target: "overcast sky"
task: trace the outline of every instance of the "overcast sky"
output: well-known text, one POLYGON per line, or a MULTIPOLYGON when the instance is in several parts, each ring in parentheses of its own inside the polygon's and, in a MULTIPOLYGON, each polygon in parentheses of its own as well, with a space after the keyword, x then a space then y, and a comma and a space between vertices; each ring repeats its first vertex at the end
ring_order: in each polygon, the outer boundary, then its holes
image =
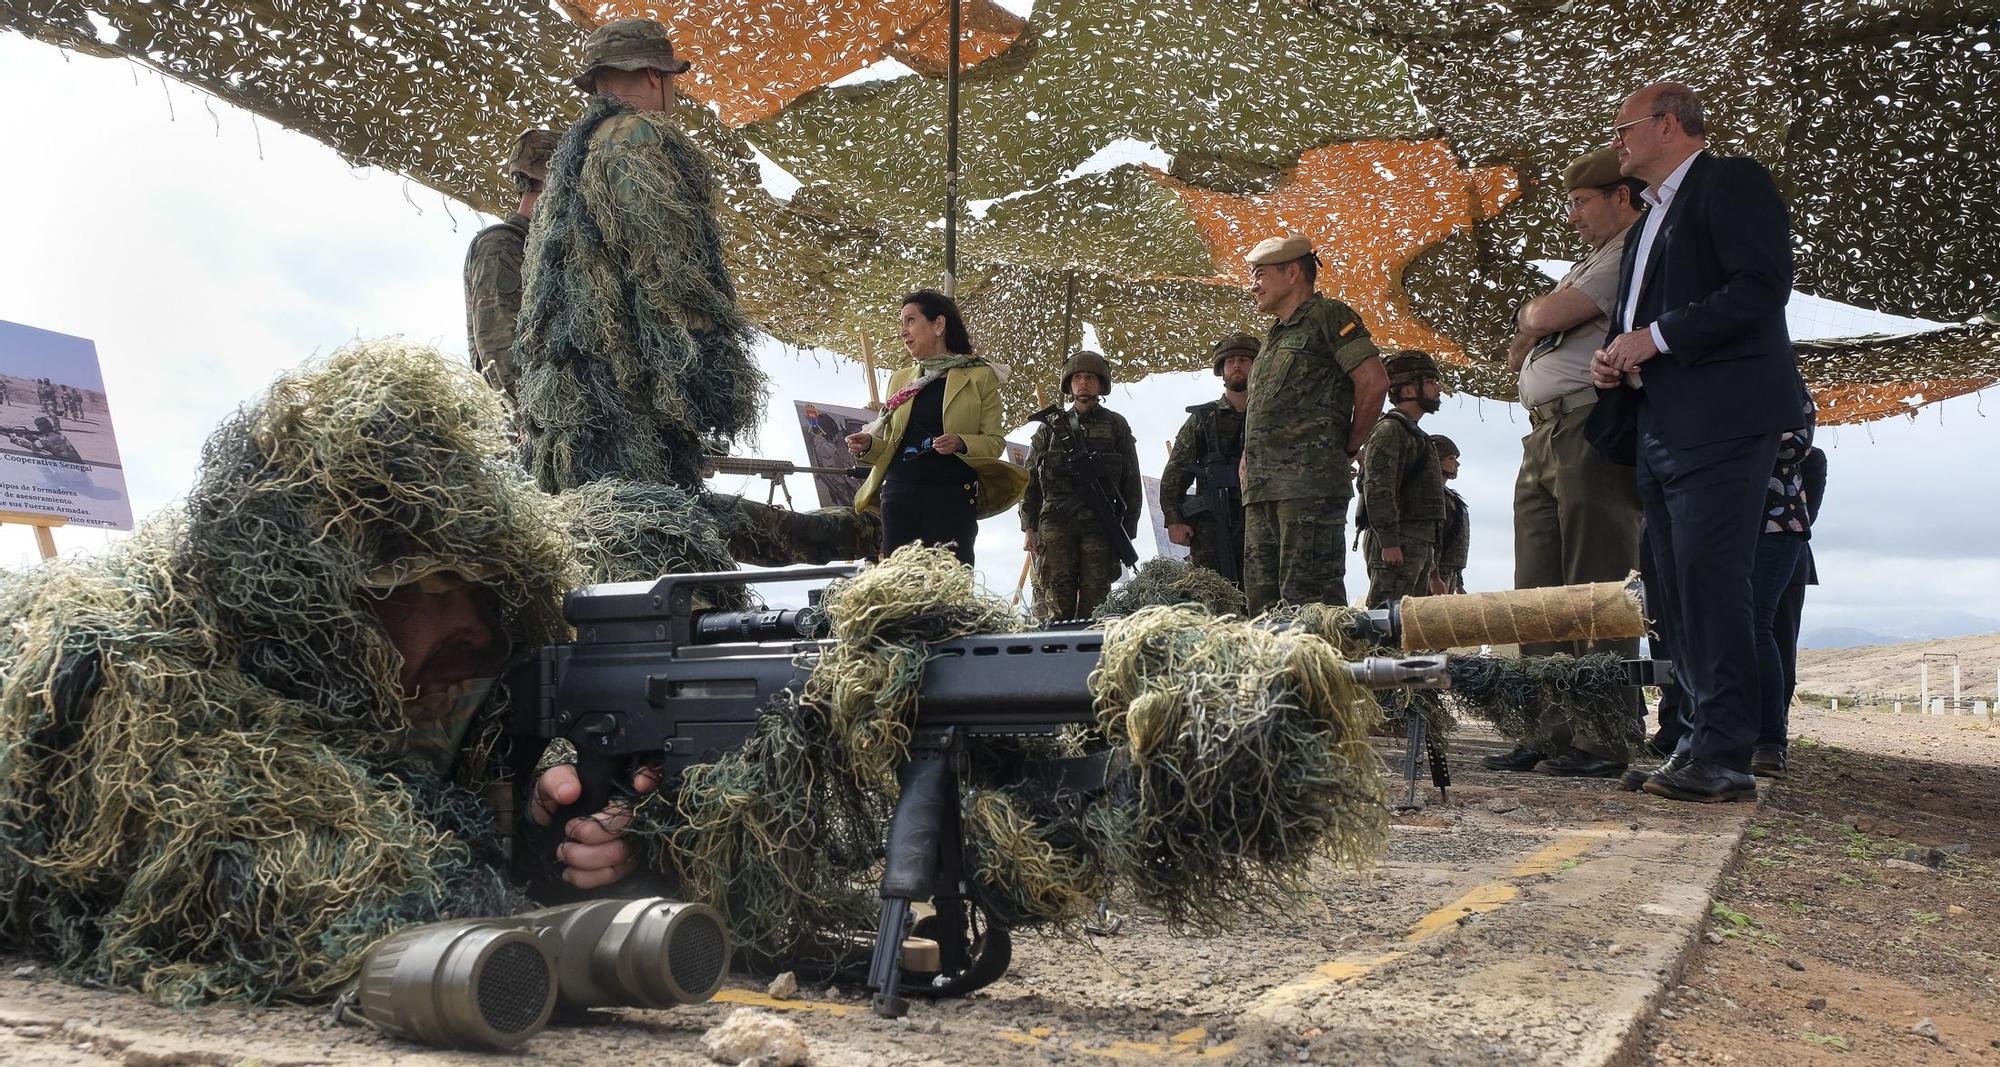
MULTIPOLYGON (((0 269, 0 318, 96 341, 136 516, 148 515, 188 491, 203 439, 227 410, 256 395, 277 371, 354 338, 401 334, 463 359, 465 335, 460 271, 465 244, 486 219, 394 174, 352 169, 332 150, 129 63, 71 56, 13 34, 0 35, 0 142, 10 167, 0 171, 0 199, 9 210, 0 269)), ((2000 401, 1992 413, 1973 395, 1923 409, 1916 417, 1822 431, 1831 462, 1828 498, 1814 541, 1823 582, 1808 598, 1806 633, 1856 629, 1898 638, 2000 630, 2000 541, 1993 538, 1993 468, 2000 459, 2000 401)), ((1511 494, 1526 417, 1512 405, 1453 396, 1425 425, 1454 437, 1468 453, 1458 488, 1470 501, 1473 525, 1472 589, 1507 588, 1512 578, 1511 494)), ((792 400, 859 404, 867 396, 859 366, 831 354, 765 343, 761 356, 779 386, 756 454, 804 461, 792 400)), ((1184 407, 1216 395, 1216 380, 1203 371, 1119 384, 1108 402, 1133 422, 1147 474, 1157 474, 1184 407)), ((985 522, 977 550, 988 587, 1011 592, 1021 566, 1019 524, 1011 513, 985 522)), ((36 557, 28 530, 0 526, 0 563, 25 567, 36 557)), ((115 535, 86 530, 55 531, 63 552, 98 551, 115 535)), ((1350 557, 1349 587, 1358 597, 1366 583, 1356 555, 1350 557)), ((791 491, 807 507, 812 487, 800 477, 791 491)), ((762 500, 764 482, 746 488, 762 500)))

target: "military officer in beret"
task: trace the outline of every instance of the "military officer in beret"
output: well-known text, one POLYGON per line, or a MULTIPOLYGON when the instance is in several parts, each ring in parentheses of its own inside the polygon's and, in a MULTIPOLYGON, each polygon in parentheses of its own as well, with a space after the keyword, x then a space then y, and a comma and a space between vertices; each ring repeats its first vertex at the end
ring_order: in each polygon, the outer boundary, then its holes
POLYGON ((1245 590, 1251 612, 1261 612, 1283 602, 1345 604, 1345 515, 1354 491, 1354 459, 1379 418, 1389 382, 1379 352, 1359 316, 1348 305, 1315 292, 1319 261, 1308 239, 1294 236, 1268 238, 1249 252, 1250 292, 1260 311, 1274 317, 1251 369, 1244 432, 1243 493, 1245 504, 1245 590))
POLYGON ((521 302, 521 279, 524 251, 534 207, 546 180, 547 165, 559 137, 554 130, 528 129, 516 136, 504 167, 519 196, 517 210, 510 217, 477 233, 469 247, 463 270, 468 332, 468 352, 473 368, 512 401, 519 369, 514 352, 516 323, 521 302))
POLYGON ((1243 581, 1244 516, 1239 474, 1250 370, 1261 346, 1257 338, 1247 333, 1234 333, 1216 342, 1211 348, 1213 373, 1224 382, 1221 398, 1186 408, 1189 415, 1175 438, 1159 484, 1162 514, 1170 541, 1190 547, 1191 562, 1219 572, 1241 588, 1243 581))
MULTIPOLYGON (((1616 149, 1603 148, 1575 158, 1563 172, 1567 217, 1587 252, 1552 291, 1525 303, 1518 311, 1508 358, 1530 426, 1515 487, 1514 516, 1517 589, 1621 580, 1638 567, 1641 511, 1633 468, 1608 461, 1586 438, 1585 427, 1598 397, 1589 372, 1593 352, 1601 346, 1617 303, 1621 256, 1645 209, 1643 181, 1621 175, 1616 149)), ((1610 745, 1571 748, 1566 727, 1552 726, 1543 734, 1552 753, 1530 743, 1482 761, 1495 770, 1527 770, 1548 759, 1542 769, 1562 776, 1616 776, 1624 768, 1628 754, 1610 745)), ((1637 640, 1525 645, 1523 655, 1612 651, 1636 657, 1637 640)), ((1631 693, 1634 717, 1644 714, 1636 688, 1631 693)))

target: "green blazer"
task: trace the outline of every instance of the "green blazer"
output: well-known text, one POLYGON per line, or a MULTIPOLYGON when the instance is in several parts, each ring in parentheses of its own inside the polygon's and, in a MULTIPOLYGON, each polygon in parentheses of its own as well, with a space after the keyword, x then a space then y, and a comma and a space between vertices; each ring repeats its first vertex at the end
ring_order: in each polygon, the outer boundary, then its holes
MULTIPOLYGON (((1028 472, 1004 458, 1005 444, 998 376, 991 366, 959 367, 946 372, 943 408, 943 431, 961 436, 965 450, 955 455, 970 467, 978 483, 977 515, 982 518, 1013 508, 1025 489, 1028 472)), ((861 460, 872 468, 854 503, 857 510, 878 509, 879 486, 908 425, 912 403, 906 403, 891 413, 880 433, 875 434, 861 460)), ((919 377, 920 368, 911 363, 893 373, 888 386, 891 395, 919 377)))

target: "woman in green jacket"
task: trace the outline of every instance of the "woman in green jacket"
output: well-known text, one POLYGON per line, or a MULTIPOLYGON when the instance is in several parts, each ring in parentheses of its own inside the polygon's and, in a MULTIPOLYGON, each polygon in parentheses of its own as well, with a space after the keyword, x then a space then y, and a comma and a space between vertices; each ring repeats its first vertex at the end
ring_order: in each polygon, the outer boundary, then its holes
POLYGON ((846 440, 851 453, 873 468, 856 499, 856 509, 877 508, 883 520, 883 555, 911 542, 950 546, 961 561, 971 566, 978 519, 1013 507, 1026 483, 1026 472, 1003 459, 1005 445, 999 391, 1002 369, 972 355, 972 345, 955 301, 928 288, 908 295, 901 309, 900 329, 912 362, 890 377, 890 395, 876 421, 846 440))

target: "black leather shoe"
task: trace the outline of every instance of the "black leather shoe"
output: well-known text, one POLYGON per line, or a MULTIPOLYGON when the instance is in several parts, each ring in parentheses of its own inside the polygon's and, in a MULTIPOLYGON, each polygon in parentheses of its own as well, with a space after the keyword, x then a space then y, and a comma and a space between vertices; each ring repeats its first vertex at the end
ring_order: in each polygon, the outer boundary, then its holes
POLYGON ((1620 781, 1621 788, 1626 791, 1639 791, 1648 779, 1655 774, 1667 772, 1678 768, 1685 759, 1680 754, 1676 753, 1666 758, 1664 762, 1654 766, 1632 766, 1625 772, 1620 781))
POLYGON ((1480 761, 1481 766, 1488 770, 1520 772, 1530 771, 1538 764, 1548 758, 1545 754, 1534 751, 1521 744, 1517 744, 1510 752, 1483 757, 1480 761))
POLYGON ((1755 777, 1706 760, 1690 759, 1681 766, 1655 774, 1645 781, 1643 790, 1653 795, 1690 802, 1715 803, 1756 799, 1755 777))
POLYGON ((1787 749, 1779 745, 1757 745, 1754 750, 1750 763, 1750 771, 1754 776, 1774 778, 1785 778, 1787 767, 1787 749))
POLYGON ((1559 777, 1590 778, 1609 778, 1618 777, 1628 768, 1625 762, 1598 757, 1579 750, 1574 750, 1544 762, 1539 769, 1542 773, 1559 777))

